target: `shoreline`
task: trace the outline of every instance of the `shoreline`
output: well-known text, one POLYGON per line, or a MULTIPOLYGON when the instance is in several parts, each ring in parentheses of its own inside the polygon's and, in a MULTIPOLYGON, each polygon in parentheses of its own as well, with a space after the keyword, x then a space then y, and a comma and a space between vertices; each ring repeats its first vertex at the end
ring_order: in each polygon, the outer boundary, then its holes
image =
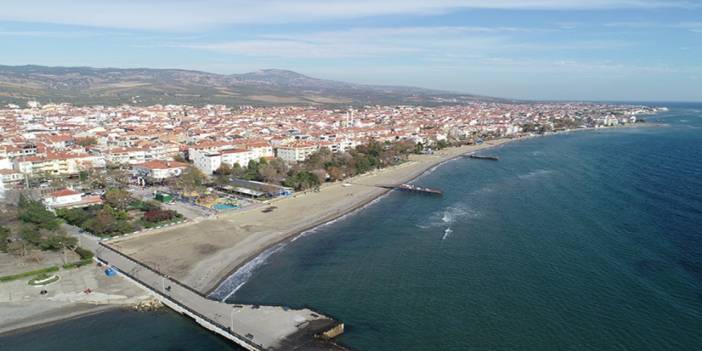
MULTIPOLYGON (((364 201, 345 212, 331 218, 321 218, 315 223, 305 228, 290 233, 283 238, 247 257, 235 267, 219 278, 216 283, 203 293, 210 298, 224 284, 231 279, 236 280, 237 275, 249 273, 265 262, 270 256, 282 249, 289 243, 311 231, 350 215, 371 205, 377 200, 390 193, 392 189, 384 189, 384 191, 376 195, 368 197, 364 201), (239 272, 258 258, 268 254, 262 261, 257 263, 248 272, 239 272)), ((402 183, 412 182, 448 162, 459 158, 470 153, 492 149, 504 145, 540 137, 545 137, 568 134, 574 132, 595 132, 599 130, 613 130, 627 128, 652 127, 662 127, 664 124, 642 123, 595 128, 580 128, 555 132, 547 134, 525 136, 517 138, 505 138, 490 140, 480 144, 466 145, 444 149, 439 151, 448 151, 471 147, 473 149, 447 155, 425 165, 424 169, 413 173, 398 181, 402 183)), ((251 275, 244 277, 243 281, 224 297, 225 301, 250 279, 251 275)), ((354 178, 366 176, 362 174, 341 182, 353 184, 354 178)), ((387 169, 380 169, 375 172, 382 172, 387 169)))
MULTIPOLYGON (((205 295, 209 297, 214 293, 225 283, 230 279, 236 276, 242 268, 244 268, 254 260, 272 250, 271 255, 306 233, 350 215, 371 205, 377 200, 390 193, 392 189, 382 189, 381 193, 367 198, 361 203, 335 217, 329 218, 323 218, 306 228, 291 233, 275 243, 263 249, 248 257, 241 263, 218 280, 214 286, 205 292, 205 295)), ((538 136, 528 136, 517 138, 504 138, 486 141, 482 144, 466 145, 444 149, 439 151, 453 151, 463 148, 472 147, 472 149, 440 157, 434 162, 429 162, 424 168, 405 177, 397 182, 404 183, 411 182, 429 173, 434 169, 448 162, 462 157, 467 154, 491 149, 514 142, 530 139, 538 136)), ((342 182, 353 184, 353 177, 342 182)), ((246 277, 246 279, 237 289, 244 284, 251 277, 246 277)), ((385 170, 380 168, 379 173, 385 170)), ((559 132, 551 135, 563 133, 559 132)), ((356 177, 361 177, 365 175, 360 175, 356 177)), ((265 263, 264 259, 261 263, 265 263)))
MULTIPOLYGON (((206 292, 208 296, 218 289, 222 284, 235 275, 244 267, 269 250, 273 249, 272 254, 281 249, 287 244, 322 226, 329 224, 341 218, 352 215, 357 211, 361 210, 391 192, 389 189, 374 188, 377 193, 366 196, 363 200, 346 210, 329 217, 319 217, 302 229, 286 231, 279 240, 263 247, 239 262, 234 268, 221 271, 214 283, 206 292), (279 249, 275 248, 282 244, 279 249)), ((601 128, 584 128, 557 132, 545 135, 535 135, 516 138, 506 138, 491 140, 479 145, 467 145, 440 150, 441 155, 431 155, 435 158, 412 172, 407 173, 397 182, 411 182, 429 173, 438 167, 471 152, 484 151, 515 142, 541 137, 587 131, 608 130, 623 128, 652 127, 662 127, 666 124, 645 123, 640 124, 601 128)), ((76 303, 49 310, 48 314, 28 316, 17 325, 7 326, 0 326, 0 337, 23 332, 66 321, 115 310, 127 307, 123 304, 99 304, 76 303)), ((359 181, 402 168, 414 164, 418 161, 410 161, 400 165, 357 176, 342 182, 328 184, 323 189, 332 186, 339 186, 343 183, 348 182, 360 187, 371 187, 366 184, 356 184, 355 181, 359 181)), ((270 205, 275 205, 279 201, 271 201, 270 205)), ((198 223, 192 223, 186 227, 196 226, 198 223)), ((242 285, 247 282, 250 276, 245 278, 242 285)), ((217 217, 229 217, 227 213, 217 217)), ((257 211, 258 207, 248 211, 257 211)), ((259 267, 254 266, 252 271, 259 267)), ((15 307, 22 308, 20 304, 15 307)), ((305 199, 303 194, 301 201, 305 199)))
MULTIPOLYGON (((215 217, 203 218, 187 224, 154 232, 109 241, 110 246, 152 268, 177 280, 204 295, 211 295, 216 292, 218 296, 228 295, 217 291, 243 268, 251 271, 251 262, 304 233, 362 208, 389 191, 377 185, 405 183, 416 179, 435 167, 468 153, 486 150, 508 143, 534 138, 540 135, 490 140, 478 145, 466 145, 439 150, 432 155, 411 155, 408 162, 353 177, 341 182, 323 184, 319 192, 310 191, 298 193, 290 197, 277 199, 239 211, 220 214, 215 217), (273 207, 272 211, 262 211, 266 206, 273 207)), ((637 124, 624 127, 639 127, 643 124, 637 124)), ((564 131, 542 136, 563 134, 564 131)), ((574 129, 567 132, 581 131, 586 129, 574 129)))

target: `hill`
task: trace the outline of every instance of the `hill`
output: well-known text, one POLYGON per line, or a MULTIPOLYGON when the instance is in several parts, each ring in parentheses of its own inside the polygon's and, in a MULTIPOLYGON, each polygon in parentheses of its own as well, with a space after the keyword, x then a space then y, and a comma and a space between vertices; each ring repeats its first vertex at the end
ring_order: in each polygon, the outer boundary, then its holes
POLYGON ((0 66, 0 104, 19 103, 34 100, 44 103, 53 102, 68 102, 78 105, 93 105, 98 104, 113 105, 125 103, 145 105, 158 104, 175 104, 282 105, 286 104, 327 105, 393 105, 397 104, 416 105, 433 105, 447 103, 464 103, 477 100, 497 100, 492 98, 410 87, 365 85, 318 79, 287 70, 269 69, 241 74, 224 75, 191 70, 134 68, 130 69, 78 67, 14 66, 0 66))

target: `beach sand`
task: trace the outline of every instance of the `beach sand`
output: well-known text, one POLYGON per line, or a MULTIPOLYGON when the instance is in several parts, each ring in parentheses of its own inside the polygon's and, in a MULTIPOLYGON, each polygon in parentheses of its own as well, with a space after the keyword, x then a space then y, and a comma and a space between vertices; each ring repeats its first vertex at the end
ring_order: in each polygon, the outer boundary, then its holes
POLYGON ((512 140, 500 139, 479 144, 441 150, 432 155, 412 155, 409 161, 400 165, 351 178, 346 181, 352 186, 345 186, 340 182, 325 185, 317 192, 298 193, 292 197, 271 201, 270 205, 277 208, 267 213, 261 210, 268 206, 257 206, 233 213, 220 215, 215 219, 205 219, 181 226, 112 241, 110 245, 153 268, 164 273, 205 294, 209 293, 237 269, 273 245, 292 238, 302 232, 339 217, 365 205, 388 191, 376 185, 395 184, 410 181, 438 164, 463 154, 503 144, 512 140))

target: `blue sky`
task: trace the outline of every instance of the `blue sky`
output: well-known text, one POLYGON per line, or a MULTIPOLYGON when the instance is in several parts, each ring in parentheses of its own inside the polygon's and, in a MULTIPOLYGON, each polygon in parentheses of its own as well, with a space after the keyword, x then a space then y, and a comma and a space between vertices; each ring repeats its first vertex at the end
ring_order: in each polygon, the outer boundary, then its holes
POLYGON ((320 78, 375 84, 408 85, 503 97, 531 99, 673 101, 702 101, 702 0, 337 0, 260 1, 220 0, 40 0, 26 1, 4 0, 0 12, 0 64, 14 65, 29 64, 69 66, 181 68, 221 73, 240 73, 265 68, 289 69, 320 78))

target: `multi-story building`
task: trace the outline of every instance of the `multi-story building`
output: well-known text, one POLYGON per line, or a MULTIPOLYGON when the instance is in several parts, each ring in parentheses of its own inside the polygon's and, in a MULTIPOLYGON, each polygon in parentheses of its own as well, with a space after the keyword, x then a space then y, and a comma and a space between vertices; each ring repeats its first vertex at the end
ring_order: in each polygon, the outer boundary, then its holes
POLYGON ((222 164, 226 164, 230 166, 237 164, 242 167, 246 167, 251 160, 255 160, 251 151, 240 149, 230 149, 219 152, 208 151, 206 150, 190 149, 190 156, 195 166, 205 174, 210 175, 214 173, 222 164))
POLYGON ((278 157, 286 162, 290 163, 294 163, 301 162, 305 160, 313 153, 319 150, 319 145, 309 142, 296 142, 291 144, 279 146, 276 150, 277 156, 278 157))
POLYGON ((152 160, 144 163, 132 165, 132 170, 134 175, 150 181, 160 181, 175 177, 180 176, 184 170, 188 168, 190 165, 186 163, 171 161, 152 160))
POLYGON ((14 161, 14 168, 20 172, 26 174, 42 174, 65 175, 74 175, 88 169, 105 167, 105 161, 102 156, 85 154, 74 154, 52 153, 45 156, 34 156, 18 158, 14 161))

